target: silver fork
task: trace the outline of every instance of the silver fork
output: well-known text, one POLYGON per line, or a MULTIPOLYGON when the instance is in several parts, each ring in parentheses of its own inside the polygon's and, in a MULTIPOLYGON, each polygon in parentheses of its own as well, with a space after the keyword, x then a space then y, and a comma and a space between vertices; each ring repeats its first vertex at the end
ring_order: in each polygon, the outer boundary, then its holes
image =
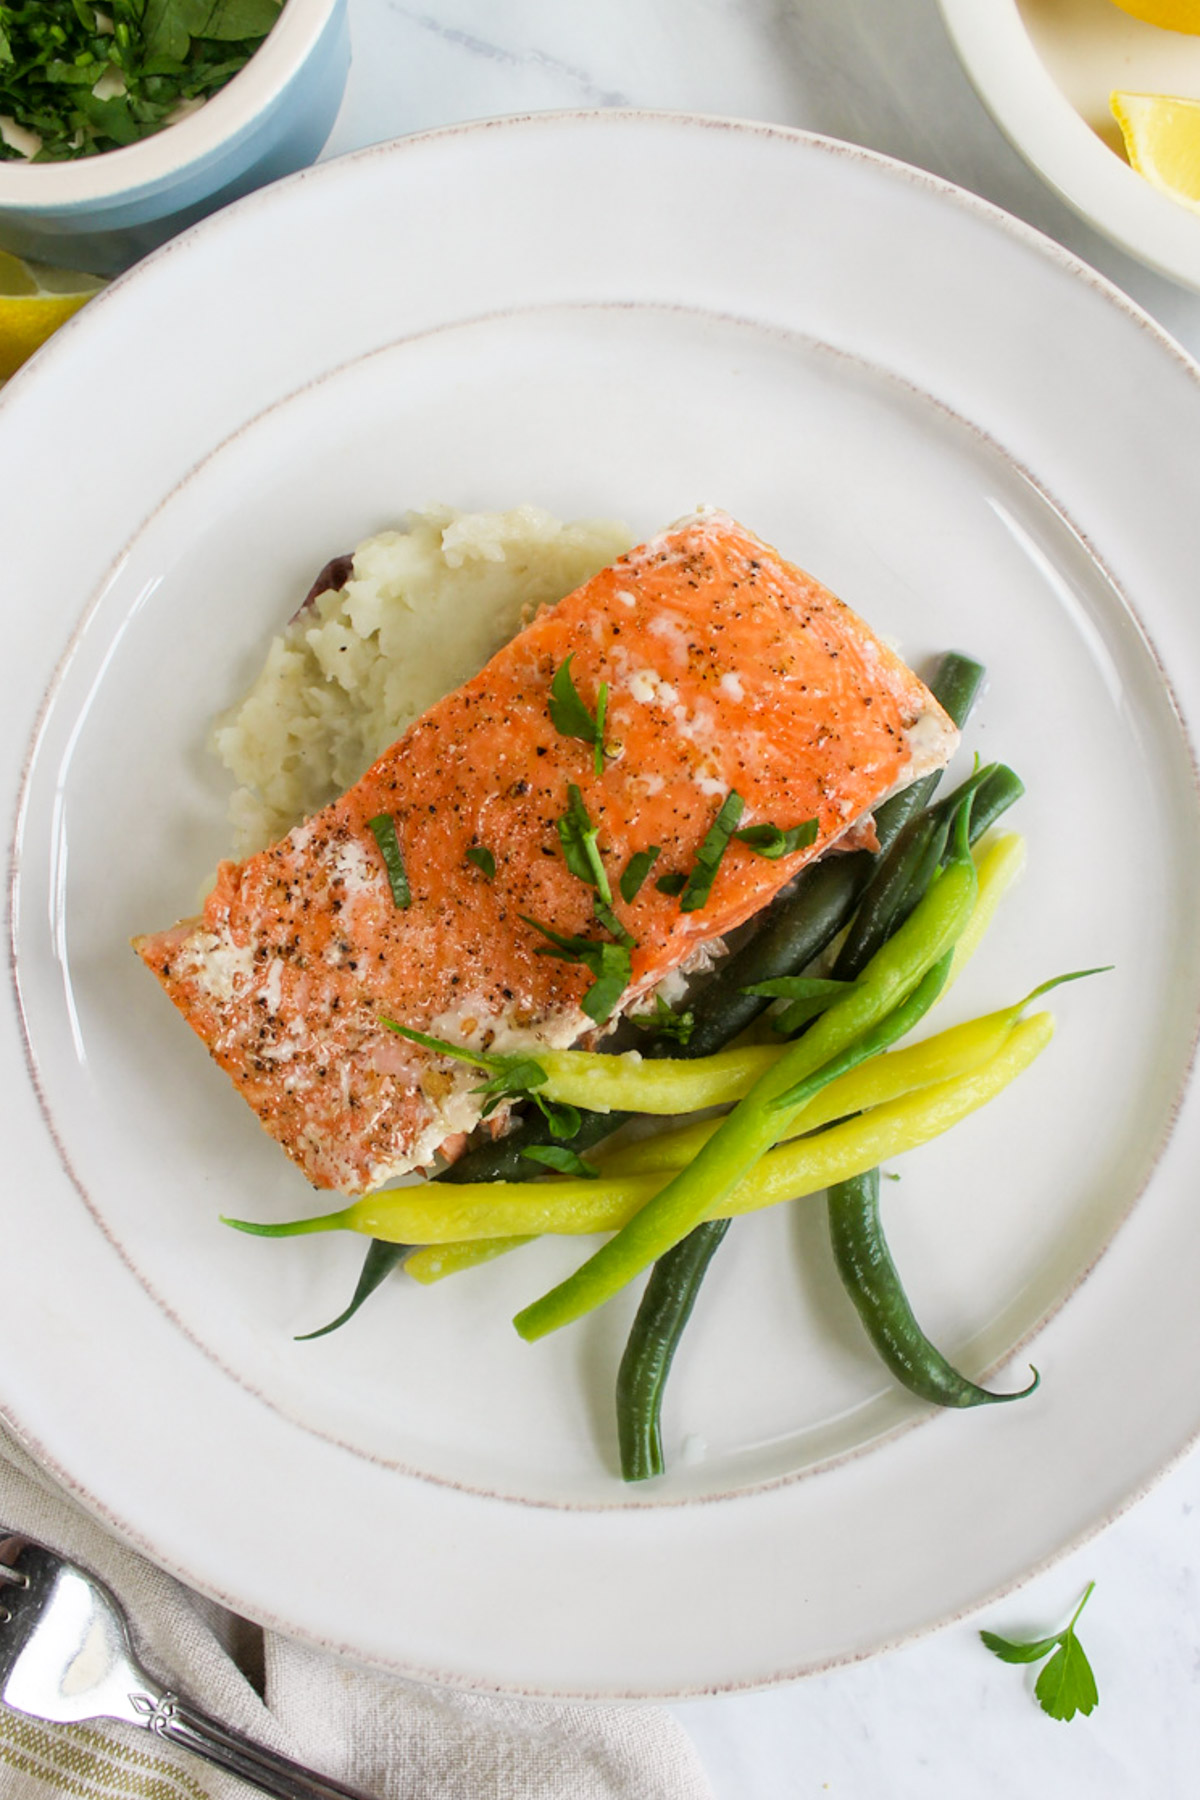
POLYGON ((15 1710, 50 1722, 73 1723, 105 1718, 139 1726, 283 1800, 367 1800, 360 1792, 313 1772, 230 1729, 151 1679, 134 1659, 125 1617, 115 1597, 98 1579, 41 1544, 0 1525, 0 1700, 15 1710))

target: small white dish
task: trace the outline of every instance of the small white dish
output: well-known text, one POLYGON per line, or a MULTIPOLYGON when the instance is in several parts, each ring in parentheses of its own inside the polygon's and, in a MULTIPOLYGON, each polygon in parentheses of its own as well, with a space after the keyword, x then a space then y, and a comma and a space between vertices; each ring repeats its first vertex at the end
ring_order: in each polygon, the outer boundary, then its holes
POLYGON ((278 21, 246 65, 194 114, 134 144, 77 160, 50 163, 0 162, 0 248, 58 266, 108 275, 121 271, 191 223, 269 181, 302 168, 316 159, 334 123, 348 74, 350 52, 345 0, 287 0, 278 21))
POLYGON ((1200 1213, 1194 1198, 1200 1095, 1185 1089, 1200 995, 1200 818, 1190 746, 1199 726, 1200 372, 1140 311, 1061 249, 965 193, 859 149, 783 130, 670 116, 606 113, 490 122, 377 147, 274 186, 177 240, 85 308, 0 395, 0 541, 5 544, 0 779, 13 810, 13 1004, 0 1012, 6 1163, 0 1214, 8 1280, 0 1309, 0 1411, 36 1455, 117 1531, 196 1587, 305 1639, 411 1674, 483 1690, 614 1698, 760 1685, 873 1651, 982 1603, 1113 1516, 1200 1430, 1200 1213), (536 500, 562 515, 622 516, 641 534, 706 500, 724 505, 811 568, 919 661, 953 644, 987 661, 992 681, 967 743, 1022 770, 1030 871, 940 1018, 989 1010, 1061 970, 1116 961, 1117 969, 1056 997, 1062 1031, 1042 1063, 995 1106, 903 1163, 887 1204, 892 1241, 927 1329, 973 1373, 997 1364, 1011 1386, 1036 1362, 1042 1389, 1020 1405, 929 1419, 881 1374, 832 1275, 819 1204, 746 1221, 722 1251, 671 1384, 666 1481, 631 1494, 613 1470, 612 1381, 632 1297, 536 1347, 514 1337, 511 1314, 579 1258, 578 1246, 547 1242, 427 1291, 395 1279, 342 1334, 293 1343, 345 1304, 364 1246, 343 1236, 264 1243, 225 1231, 218 1213, 281 1217, 320 1208, 132 956, 127 937, 193 909, 199 883, 226 846, 225 789, 204 737, 326 558, 415 505, 438 499, 466 508, 536 500))
POLYGON ((1013 144, 1062 198, 1099 231, 1131 255, 1184 286, 1200 291, 1200 215, 1160 192, 1132 169, 1120 151, 1120 135, 1107 103, 1111 90, 1158 92, 1200 98, 1200 37, 1165 31, 1132 18, 1108 0, 939 0, 945 23, 966 70, 985 105, 1013 144))

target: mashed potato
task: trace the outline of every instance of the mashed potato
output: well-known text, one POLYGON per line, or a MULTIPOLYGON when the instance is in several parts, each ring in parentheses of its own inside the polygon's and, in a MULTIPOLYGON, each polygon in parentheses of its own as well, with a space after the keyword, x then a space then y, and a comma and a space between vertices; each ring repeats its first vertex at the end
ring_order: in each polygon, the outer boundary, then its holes
POLYGON ((262 670, 245 698, 216 723, 212 747, 239 784, 230 809, 238 858, 262 848, 350 787, 376 758, 440 697, 470 679, 540 606, 558 601, 631 546, 626 527, 610 521, 561 522, 537 507, 525 504, 505 513, 461 514, 440 507, 407 515, 403 530, 384 531, 358 546, 346 585, 317 596, 272 641, 262 670))

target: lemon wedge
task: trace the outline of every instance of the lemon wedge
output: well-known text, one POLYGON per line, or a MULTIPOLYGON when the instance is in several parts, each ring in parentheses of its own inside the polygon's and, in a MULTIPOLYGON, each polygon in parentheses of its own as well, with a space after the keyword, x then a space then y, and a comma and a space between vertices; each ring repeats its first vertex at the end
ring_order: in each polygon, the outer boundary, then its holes
POLYGON ((1120 127, 1131 167, 1169 196, 1200 212, 1200 101, 1187 98, 1117 91, 1110 96, 1111 110, 1120 127))
POLYGON ((68 318, 106 284, 91 275, 49 268, 0 250, 0 382, 7 378, 68 318))
POLYGON ((1200 35, 1200 0, 1115 0, 1115 4, 1132 16, 1161 28, 1200 35))

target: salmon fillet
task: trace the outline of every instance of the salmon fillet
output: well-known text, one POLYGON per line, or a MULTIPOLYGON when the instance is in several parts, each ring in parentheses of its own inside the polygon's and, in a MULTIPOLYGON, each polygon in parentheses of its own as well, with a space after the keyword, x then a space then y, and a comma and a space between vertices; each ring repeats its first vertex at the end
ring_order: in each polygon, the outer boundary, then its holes
POLYGON ((618 1013, 766 905, 799 869, 862 824, 879 801, 950 759, 958 733, 924 686, 843 602, 727 516, 706 511, 637 548, 532 621, 477 677, 435 705, 344 795, 263 853, 223 866, 201 917, 134 942, 139 954, 261 1120, 314 1185, 354 1196, 430 1161, 439 1147, 480 1120, 479 1073, 399 1038, 380 1022, 386 1018, 481 1051, 569 1045, 596 1026, 582 1006, 594 980, 587 967, 551 956, 533 919, 561 935, 612 941, 594 915, 595 890, 568 866, 557 827, 577 793, 591 822, 621 928, 634 940, 618 1013), (739 826, 817 822, 815 842, 772 861, 731 840, 703 905, 689 911, 656 880, 686 874, 730 792, 746 802, 739 826), (602 773, 591 745, 561 732, 551 719, 551 684, 567 659, 578 696, 594 715, 601 682, 609 686, 602 773), (392 818, 412 900, 398 906, 372 819, 392 818), (628 904, 617 883, 632 854, 660 846, 651 875, 628 904), (467 857, 472 848, 492 853, 494 877, 467 857))

